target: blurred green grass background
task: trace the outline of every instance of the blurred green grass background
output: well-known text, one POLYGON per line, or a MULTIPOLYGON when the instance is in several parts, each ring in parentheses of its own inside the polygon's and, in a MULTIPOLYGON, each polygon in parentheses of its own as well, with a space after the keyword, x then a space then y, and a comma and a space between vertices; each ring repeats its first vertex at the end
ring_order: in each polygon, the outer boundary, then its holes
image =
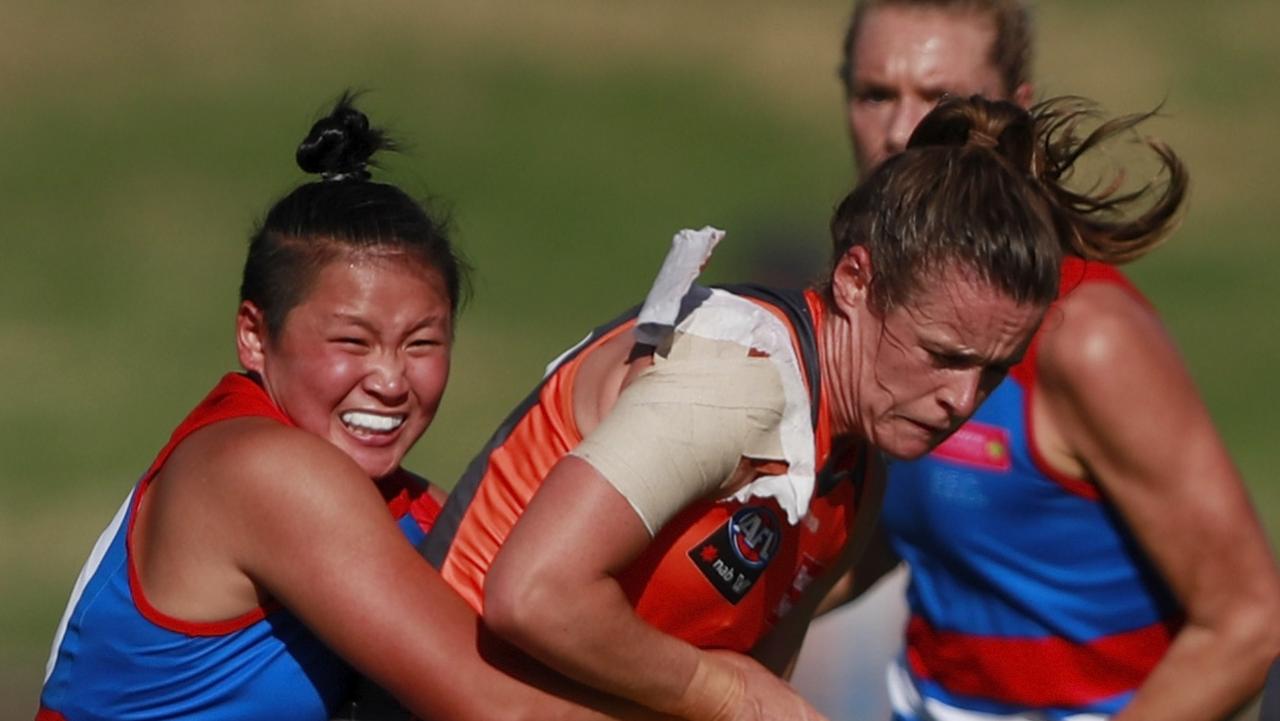
MULTIPOLYGON (((640 299, 674 229, 713 223, 731 232, 708 273, 712 280, 744 280, 754 246, 783 239, 808 258, 824 256, 826 216, 852 181, 836 67, 848 3, 840 0, 609 3, 600 0, 339 2, 101 3, 15 0, 0 7, 0 139, 0 371, 6 399, 0 418, 0 719, 31 718, 51 635, 89 546, 174 425, 220 374, 234 366, 231 332, 240 264, 253 220, 302 177, 292 164, 292 150, 318 112, 345 87, 369 88, 364 108, 409 143, 410 151, 387 162, 385 177, 451 211, 458 241, 476 267, 476 296, 462 317, 453 381, 436 424, 409 459, 411 466, 448 486, 498 421, 538 377, 544 363, 601 319, 640 299)), ((1270 422, 1280 350, 1274 270, 1279 257, 1274 126, 1280 110, 1280 56, 1271 31, 1280 21, 1280 5, 1266 0, 1211 4, 1190 0, 1042 0, 1037 73, 1041 94, 1084 93, 1115 112, 1145 109, 1165 100, 1165 116, 1150 127, 1187 158, 1195 182, 1192 209, 1176 238, 1130 273, 1159 306, 1246 478, 1273 541, 1280 537, 1280 445, 1270 422)))

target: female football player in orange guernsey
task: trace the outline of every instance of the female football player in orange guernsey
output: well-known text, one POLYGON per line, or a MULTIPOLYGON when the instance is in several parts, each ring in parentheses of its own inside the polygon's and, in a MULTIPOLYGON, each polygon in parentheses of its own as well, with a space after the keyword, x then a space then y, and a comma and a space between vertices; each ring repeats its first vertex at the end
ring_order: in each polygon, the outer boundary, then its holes
POLYGON ((1083 141, 1073 136, 1069 102, 1047 106, 1035 117, 1013 104, 955 100, 926 119, 909 150, 884 163, 841 204, 833 221, 834 266, 823 290, 793 293, 750 288, 706 289, 691 285, 717 234, 689 234, 674 247, 640 313, 603 326, 554 363, 544 381, 506 421, 453 492, 424 550, 495 632, 571 678, 650 707, 690 719, 817 718, 815 711, 743 654, 753 654, 775 673, 789 665, 814 607, 867 540, 884 484, 878 451, 901 459, 922 456, 962 423, 1017 360, 1057 289, 1060 257, 1090 227, 1090 246, 1104 252, 1133 231, 1150 241, 1165 231, 1182 196, 1169 194, 1155 222, 1103 224, 1065 203, 1059 181, 1083 141))

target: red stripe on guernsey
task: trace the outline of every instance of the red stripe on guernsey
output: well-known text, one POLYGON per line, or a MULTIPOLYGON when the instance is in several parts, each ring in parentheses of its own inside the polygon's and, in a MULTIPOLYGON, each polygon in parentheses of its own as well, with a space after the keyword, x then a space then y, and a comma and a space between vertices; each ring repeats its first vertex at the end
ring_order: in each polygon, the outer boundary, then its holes
POLYGON ((979 636, 933 629, 924 619, 913 615, 907 627, 907 660, 915 676, 937 682, 952 693, 1038 708, 1082 706, 1128 691, 1140 685, 1165 653, 1174 633, 1163 623, 1078 644, 1061 638, 1004 638, 979 636))
POLYGON ((933 451, 933 455, 948 461, 994 471, 1007 471, 1011 466, 1009 434, 1005 429, 970 420, 948 438, 933 451))
POLYGON ((149 484, 179 444, 193 433, 216 422, 243 417, 266 417, 291 427, 295 425, 284 413, 277 408, 263 389, 247 375, 231 373, 224 376, 218 384, 179 425, 140 482, 132 502, 126 537, 130 592, 140 614, 150 622, 162 628, 194 636, 209 636, 224 635, 244 628, 265 617, 271 608, 261 606, 237 617, 215 622, 192 622, 168 616, 152 606, 145 596, 134 560, 133 533, 139 504, 149 484))
POLYGON ((375 482, 389 511, 394 519, 399 520, 407 513, 412 512, 420 527, 425 521, 424 532, 430 528, 440 510, 440 505, 427 491, 429 483, 423 479, 417 477, 405 470, 401 469, 390 475, 375 482), (415 510, 417 504, 424 506, 415 510))
POLYGON ((425 533, 429 533, 436 521, 442 509, 441 503, 424 491, 417 498, 410 501, 408 511, 413 517, 421 530, 425 533))
MULTIPOLYGON (((1041 453, 1036 439, 1033 412, 1036 381, 1036 360, 1041 334, 1037 332, 1021 362, 1010 371, 1010 375, 1021 385, 1027 397, 1023 405, 1029 452, 1038 470, 1070 493, 1095 501, 1101 498, 1098 487, 1088 479, 1073 477, 1052 468, 1041 453)), ((1117 269, 1104 263, 1069 256, 1063 259, 1060 276, 1059 302, 1079 287, 1091 283, 1104 283, 1119 286, 1142 304, 1149 307, 1149 303, 1124 275, 1117 269)), ((1050 318, 1054 310, 1052 306, 1046 315, 1046 325, 1051 322, 1050 318)))
POLYGON ((34 721, 68 721, 61 713, 42 707, 37 712, 34 721))

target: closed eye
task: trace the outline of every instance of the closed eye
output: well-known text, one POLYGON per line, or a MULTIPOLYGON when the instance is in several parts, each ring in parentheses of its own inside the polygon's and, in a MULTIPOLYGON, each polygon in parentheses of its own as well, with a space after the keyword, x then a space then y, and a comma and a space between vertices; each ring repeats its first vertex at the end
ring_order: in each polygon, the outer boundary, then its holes
POLYGON ((346 336, 333 338, 329 341, 339 345, 364 348, 369 344, 362 338, 346 336))
POLYGON ((951 369, 962 369, 971 367, 975 365, 975 359, 969 356, 932 351, 929 354, 933 365, 938 368, 951 369))
POLYGON ((407 342, 406 347, 410 352, 429 352, 435 349, 443 347, 447 344, 445 339, 440 337, 419 337, 411 340, 407 342))

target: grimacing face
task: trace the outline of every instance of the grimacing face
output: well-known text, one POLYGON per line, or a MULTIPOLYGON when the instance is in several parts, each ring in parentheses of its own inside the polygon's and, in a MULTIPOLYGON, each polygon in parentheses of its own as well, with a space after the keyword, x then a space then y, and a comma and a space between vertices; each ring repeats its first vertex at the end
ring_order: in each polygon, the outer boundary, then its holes
POLYGON ((947 270, 902 304, 880 315, 864 305, 858 327, 857 419, 864 436, 889 455, 903 460, 925 455, 963 423, 1021 358, 1046 309, 1042 306, 1016 302, 1003 293, 956 270, 947 270))
POLYGON ((994 21, 983 15, 937 8, 911 8, 888 6, 870 10, 863 19, 853 46, 851 61, 851 91, 847 105, 849 129, 859 172, 865 175, 888 157, 904 149, 917 123, 946 95, 966 97, 976 94, 992 99, 1013 100, 1025 106, 1031 101, 1031 87, 1024 85, 1010 93, 990 57, 995 35, 994 21))
MULTIPOLYGON (((271 399, 300 427, 329 441, 353 459, 372 478, 383 478, 398 469, 403 458, 434 418, 448 379, 452 338, 452 307, 440 272, 402 254, 358 255, 347 253, 322 267, 306 297, 289 312, 277 338, 266 338, 259 354, 247 354, 241 341, 241 364, 260 375, 271 399)), ((241 323, 257 309, 247 301, 241 305, 241 323)))

